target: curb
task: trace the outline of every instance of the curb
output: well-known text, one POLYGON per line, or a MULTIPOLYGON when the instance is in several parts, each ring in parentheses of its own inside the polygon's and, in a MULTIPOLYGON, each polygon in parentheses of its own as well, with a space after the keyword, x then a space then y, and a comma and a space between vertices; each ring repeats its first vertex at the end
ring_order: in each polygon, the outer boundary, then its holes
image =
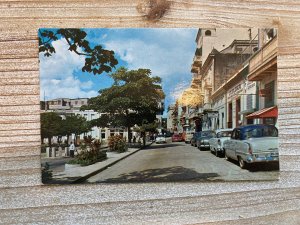
POLYGON ((115 164, 124 159, 134 154, 142 149, 151 145, 152 145, 153 142, 147 145, 144 146, 146 147, 142 147, 131 153, 118 159, 115 161, 107 165, 92 172, 71 182, 71 184, 76 184, 84 182, 84 181, 100 172, 104 171, 105 170, 109 167, 110 167, 115 164))

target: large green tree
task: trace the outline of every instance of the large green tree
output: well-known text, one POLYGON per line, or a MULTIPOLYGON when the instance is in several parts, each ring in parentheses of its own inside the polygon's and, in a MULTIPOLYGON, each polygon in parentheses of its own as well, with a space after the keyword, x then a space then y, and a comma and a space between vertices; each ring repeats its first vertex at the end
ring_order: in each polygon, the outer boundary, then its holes
POLYGON ((77 138, 77 136, 83 133, 85 133, 91 130, 91 127, 88 121, 83 117, 79 115, 75 115, 71 114, 72 115, 67 115, 65 120, 62 120, 62 122, 61 135, 66 136, 67 136, 67 144, 69 140, 69 136, 74 133, 75 135, 76 140, 77 138))
POLYGON ((84 72, 89 72, 94 74, 100 74, 105 72, 109 73, 118 63, 117 59, 115 58, 114 51, 104 49, 101 45, 92 46, 87 39, 87 34, 84 30, 80 29, 39 29, 39 52, 43 52, 45 57, 49 57, 53 55, 56 51, 52 43, 57 40, 61 38, 65 40, 69 46, 69 50, 79 55, 85 56, 85 65, 83 65, 82 70, 84 72))
POLYGON ((102 113, 99 119, 93 121, 93 125, 102 126, 125 126, 128 130, 129 141, 131 141, 131 133, 130 128, 136 124, 140 126, 146 123, 152 123, 155 121, 157 112, 162 110, 159 104, 164 97, 164 94, 161 87, 161 78, 155 76, 151 76, 151 71, 147 69, 129 70, 123 67, 121 67, 114 73, 110 75, 114 82, 110 88, 103 89, 99 91, 99 96, 92 98, 88 101, 88 108, 102 113))
POLYGON ((41 135, 42 139, 47 138, 49 146, 51 147, 52 143, 51 141, 52 137, 57 136, 61 134, 62 120, 62 119, 57 113, 53 112, 48 112, 46 113, 42 113, 41 116, 41 135))

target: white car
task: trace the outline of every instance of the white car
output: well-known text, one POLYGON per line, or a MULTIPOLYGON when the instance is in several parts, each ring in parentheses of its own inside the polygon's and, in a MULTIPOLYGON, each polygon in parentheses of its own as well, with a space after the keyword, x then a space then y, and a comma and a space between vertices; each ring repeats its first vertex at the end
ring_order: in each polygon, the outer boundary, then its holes
POLYGON ((279 161, 278 144, 278 131, 276 127, 271 125, 261 125, 257 124, 255 125, 247 125, 236 128, 232 131, 231 139, 224 142, 225 156, 226 160, 230 158, 238 161, 241 168, 246 168, 248 164, 258 163, 277 162, 279 161))
POLYGON ((166 139, 165 135, 161 134, 160 134, 156 137, 155 141, 157 144, 162 143, 166 143, 167 142, 166 139))
POLYGON ((223 145, 225 140, 229 140, 231 136, 232 130, 234 129, 218 129, 220 130, 216 130, 216 137, 214 138, 209 139, 210 151, 216 155, 217 157, 223 155, 224 155, 224 149, 223 145))

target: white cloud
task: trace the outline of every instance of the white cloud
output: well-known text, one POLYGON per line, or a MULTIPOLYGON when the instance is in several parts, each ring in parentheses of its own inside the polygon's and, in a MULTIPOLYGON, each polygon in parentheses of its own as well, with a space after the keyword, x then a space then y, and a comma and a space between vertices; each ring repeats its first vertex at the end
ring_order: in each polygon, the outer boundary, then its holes
POLYGON ((185 90, 190 86, 190 82, 188 81, 180 81, 182 82, 177 83, 173 91, 170 91, 169 97, 170 101, 174 102, 180 97, 184 90, 185 90))
POLYGON ((120 56, 120 58, 128 63, 129 69, 146 68, 151 69, 153 75, 156 75, 165 78, 171 75, 175 76, 179 76, 179 74, 190 74, 190 68, 192 61, 195 48, 191 42, 191 40, 195 40, 194 33, 188 30, 178 29, 152 29, 149 35, 154 39, 147 38, 145 39, 135 39, 127 37, 127 39, 121 39, 108 41, 104 44, 106 48, 114 50, 116 54, 120 56))
POLYGON ((83 97, 92 97, 97 95, 97 92, 91 89, 93 85, 92 81, 82 82, 78 78, 74 76, 74 71, 81 69, 84 64, 85 56, 80 56, 68 50, 68 46, 65 40, 60 39, 52 43, 56 51, 57 52, 50 57, 44 57, 42 52, 40 55, 40 65, 41 87, 41 99, 45 98, 44 97, 44 93, 45 91, 46 99, 50 99, 64 97, 72 98, 83 97))
MULTIPOLYGON (((152 75, 162 77, 163 89, 166 95, 165 102, 167 107, 170 103, 174 103, 184 90, 189 87, 192 76, 190 71, 196 47, 195 41, 197 30, 195 29, 141 29, 142 32, 137 36, 133 34, 122 37, 122 30, 120 30, 121 34, 116 38, 111 39, 102 44, 108 49, 114 50, 117 56, 127 63, 128 69, 148 68, 152 70, 152 75)), ((132 33, 137 33, 135 29, 132 33)))
POLYGON ((58 40, 53 42, 52 44, 56 51, 56 53, 49 57, 44 57, 44 53, 40 53, 40 70, 41 78, 45 79, 48 78, 64 78, 64 77, 72 75, 74 70, 79 69, 84 65, 85 56, 80 56, 68 50, 69 47, 67 43, 64 39, 60 39, 58 40))
POLYGON ((64 79, 59 80, 51 79, 42 79, 41 82, 41 99, 44 99, 44 92, 47 100, 57 98, 65 97, 65 98, 92 97, 99 95, 96 91, 92 90, 84 90, 83 86, 85 86, 87 82, 81 82, 80 80, 76 79, 73 77, 67 77, 64 79))

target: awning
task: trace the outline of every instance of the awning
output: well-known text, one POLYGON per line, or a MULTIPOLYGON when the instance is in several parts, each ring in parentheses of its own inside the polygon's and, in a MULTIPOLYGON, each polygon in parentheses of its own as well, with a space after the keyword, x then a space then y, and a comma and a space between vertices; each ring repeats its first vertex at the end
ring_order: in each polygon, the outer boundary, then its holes
POLYGON ((278 117, 278 110, 277 106, 273 106, 275 107, 265 108, 260 110, 252 113, 245 117, 248 119, 259 118, 263 118, 278 117))

